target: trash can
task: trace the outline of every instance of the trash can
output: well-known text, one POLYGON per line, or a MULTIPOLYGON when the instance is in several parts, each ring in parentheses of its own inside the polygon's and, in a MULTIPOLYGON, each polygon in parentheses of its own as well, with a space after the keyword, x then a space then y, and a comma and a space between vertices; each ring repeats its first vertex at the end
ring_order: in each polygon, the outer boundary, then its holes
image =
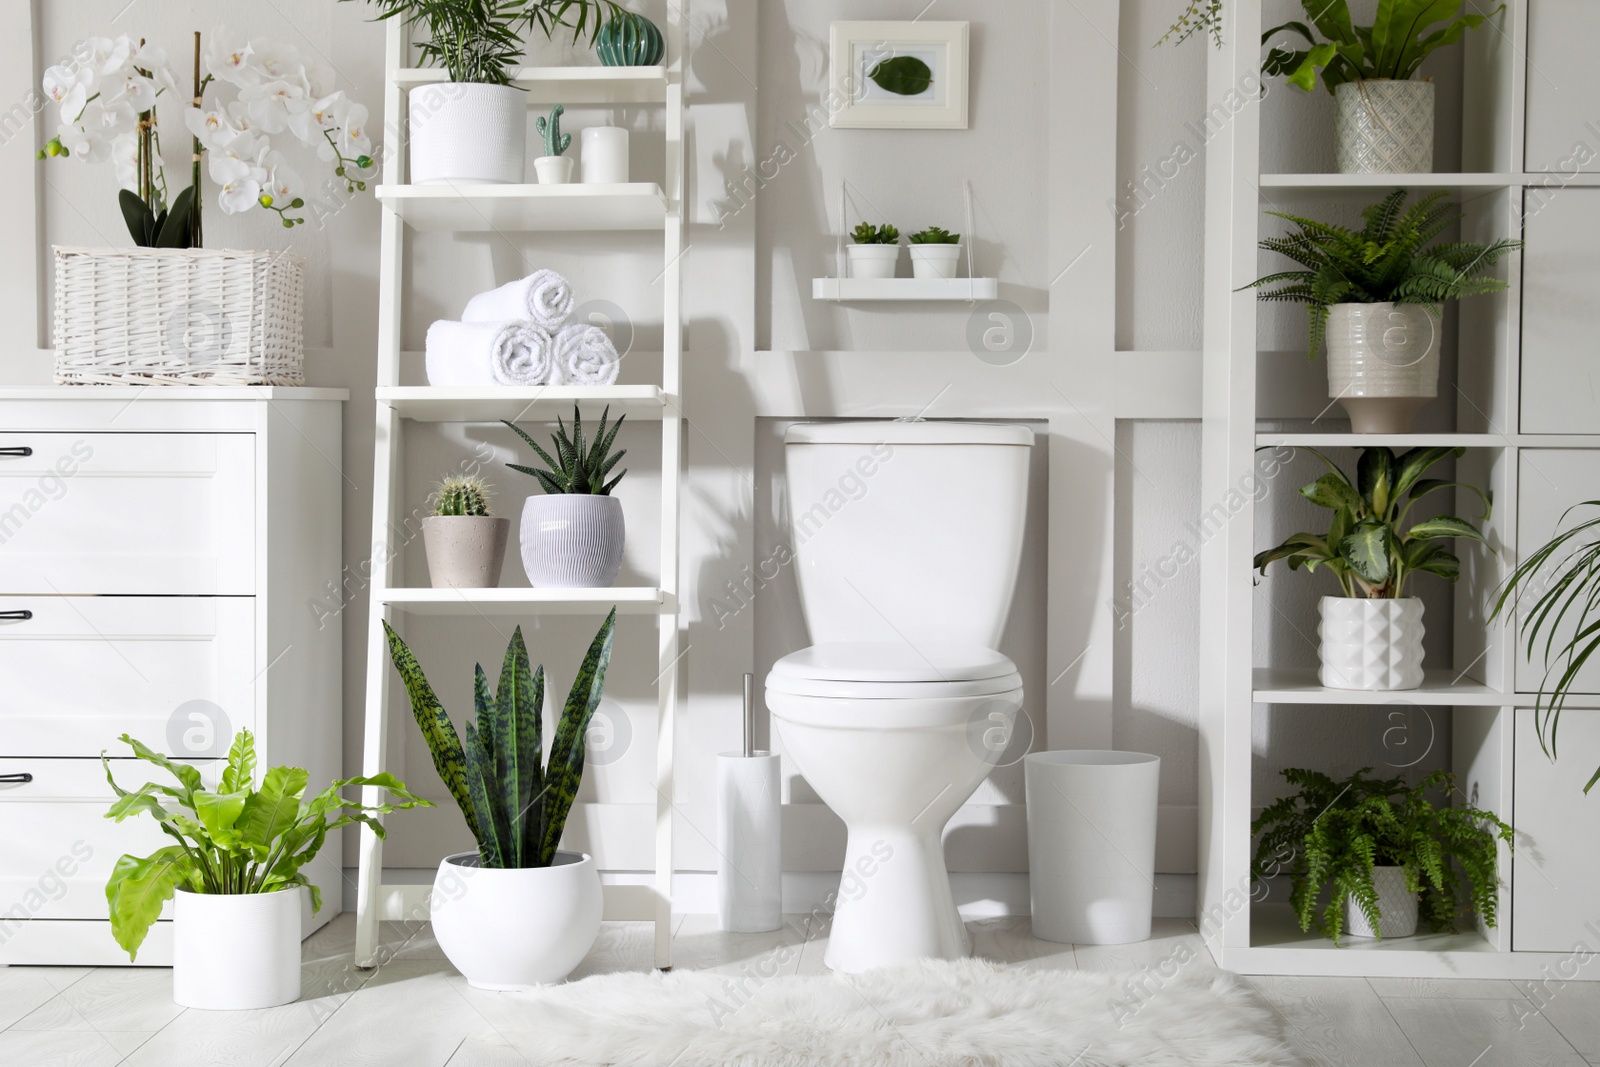
POLYGON ((1150 936, 1154 883, 1154 859, 1160 759, 1143 753, 1102 750, 1060 750, 1031 753, 1025 759, 1032 926, 1034 936, 1054 942, 1085 944, 1120 944, 1144 940, 1150 936))

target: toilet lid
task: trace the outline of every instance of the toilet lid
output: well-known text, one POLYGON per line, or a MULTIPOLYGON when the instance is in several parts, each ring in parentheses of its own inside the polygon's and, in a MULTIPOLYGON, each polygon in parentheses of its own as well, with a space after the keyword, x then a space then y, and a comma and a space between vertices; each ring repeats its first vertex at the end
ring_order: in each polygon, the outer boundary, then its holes
POLYGON ((1020 688, 1021 680, 1012 661, 996 651, 978 645, 934 643, 913 646, 901 643, 837 643, 816 645, 785 656, 775 663, 766 681, 768 689, 800 695, 880 697, 989 695, 1020 688))

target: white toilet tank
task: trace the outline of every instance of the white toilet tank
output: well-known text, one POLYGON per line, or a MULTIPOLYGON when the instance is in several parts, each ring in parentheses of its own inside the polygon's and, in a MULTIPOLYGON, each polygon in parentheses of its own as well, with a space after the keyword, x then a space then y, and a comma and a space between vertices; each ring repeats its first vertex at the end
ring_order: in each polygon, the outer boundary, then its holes
POLYGON ((1032 431, 1022 425, 935 421, 858 421, 796 424, 785 435, 787 500, 803 610, 812 642, 958 642, 997 648, 1005 625, 1018 572, 1025 520, 1032 431))

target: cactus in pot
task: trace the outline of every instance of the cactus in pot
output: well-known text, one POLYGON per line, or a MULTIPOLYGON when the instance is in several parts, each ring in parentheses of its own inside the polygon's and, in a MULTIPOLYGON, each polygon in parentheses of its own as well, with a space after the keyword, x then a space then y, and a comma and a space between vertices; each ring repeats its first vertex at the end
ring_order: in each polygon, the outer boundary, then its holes
POLYGON ((422 527, 431 583, 436 588, 492 588, 499 585, 511 520, 491 515, 489 486, 476 475, 451 475, 442 479, 436 488, 434 514, 423 520, 422 527))
POLYGON ((563 155, 571 143, 571 135, 560 131, 560 119, 564 111, 564 104, 555 104, 548 115, 535 118, 535 130, 543 140, 545 154, 533 160, 540 184, 564 184, 572 181, 573 161, 563 155))

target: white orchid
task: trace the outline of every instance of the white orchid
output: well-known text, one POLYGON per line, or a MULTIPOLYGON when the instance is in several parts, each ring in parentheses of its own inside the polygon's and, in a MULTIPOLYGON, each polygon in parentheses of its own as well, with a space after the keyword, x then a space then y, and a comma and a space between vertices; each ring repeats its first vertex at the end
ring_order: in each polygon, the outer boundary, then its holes
POLYGON ((372 145, 366 131, 368 109, 362 104, 350 104, 339 138, 339 146, 343 155, 354 157, 364 156, 370 153, 372 145))
POLYGON ((329 95, 316 100, 304 111, 291 113, 289 117, 289 128, 303 144, 319 143, 319 155, 326 159, 332 158, 331 149, 324 141, 324 133, 337 133, 345 123, 351 105, 344 91, 337 91, 329 95), (323 155, 324 149, 331 154, 323 155))
POLYGON ((261 183, 265 176, 263 169, 242 160, 229 157, 213 157, 210 169, 211 176, 221 187, 220 204, 224 212, 231 214, 243 213, 257 206, 261 193, 261 183))
POLYGON ((70 155, 78 157, 89 163, 98 163, 109 157, 109 147, 106 137, 102 134, 77 124, 63 124, 59 129, 57 137, 60 144, 70 155))
POLYGON ((98 37, 88 39, 88 59, 86 66, 92 73, 96 80, 106 80, 113 79, 125 70, 136 47, 130 37, 123 35, 113 39, 98 37))
POLYGON ((138 135, 133 131, 116 136, 110 143, 110 153, 115 166, 116 178, 120 188, 137 194, 139 189, 140 157, 138 135))
POLYGON ((218 79, 240 87, 261 82, 261 72, 254 62, 252 46, 249 42, 228 39, 222 34, 215 35, 206 53, 206 69, 218 79))
POLYGON ((108 84, 103 92, 107 94, 111 103, 126 106, 134 112, 143 112, 151 110, 155 107, 158 86, 153 80, 137 73, 131 71, 122 75, 119 81, 108 84))
POLYGON ((308 112, 312 104, 305 90, 295 83, 280 79, 245 87, 240 90, 239 100, 246 105, 247 112, 255 125, 268 134, 280 133, 289 127, 291 116, 308 112))

